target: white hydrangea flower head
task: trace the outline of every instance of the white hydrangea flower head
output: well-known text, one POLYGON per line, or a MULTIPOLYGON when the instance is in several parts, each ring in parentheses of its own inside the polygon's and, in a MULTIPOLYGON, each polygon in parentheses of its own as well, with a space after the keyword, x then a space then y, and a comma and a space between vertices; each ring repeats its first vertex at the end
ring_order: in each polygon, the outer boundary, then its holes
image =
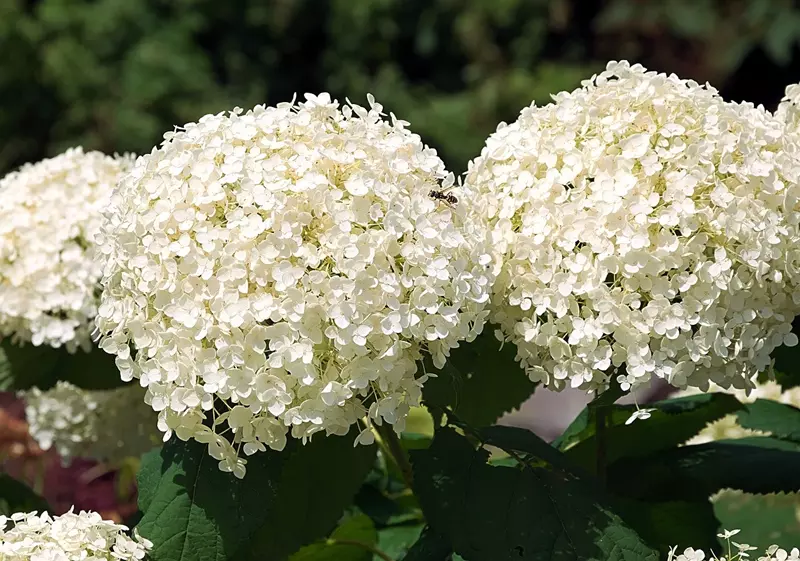
POLYGON ((18 341, 55 347, 64 346, 73 353, 79 346, 88 349, 91 343, 90 336, 98 303, 98 283, 103 267, 96 262, 94 240, 102 220, 102 213, 121 174, 132 163, 129 157, 110 157, 98 152, 85 152, 80 148, 73 148, 56 157, 33 164, 28 164, 0 179, 0 338, 12 336, 18 341))
MULTIPOLYGON (((102 335, 101 348, 115 354, 124 379, 139 378, 165 435, 205 442, 222 469, 244 476, 245 456, 267 448, 282 450, 288 434, 304 440, 316 432, 343 435, 362 417, 401 429, 410 407, 419 404, 425 375, 418 372, 417 361, 427 352, 440 367, 451 348, 479 334, 486 320, 493 268, 486 226, 468 218, 440 158, 398 119, 383 120, 381 106, 369 95, 369 109, 349 103, 340 107, 328 94, 306 95, 306 101, 207 116, 165 136, 164 144, 138 161, 116 190, 99 242, 107 261, 97 324, 102 335), (453 196, 455 204, 436 197, 442 189, 453 196)), ((369 442, 368 431, 357 442, 369 442)))
POLYGON ((780 103, 776 112, 776 116, 795 132, 800 131, 800 84, 791 84, 785 90, 785 94, 780 103))
POLYGON ((604 388, 615 374, 624 389, 645 385, 655 375, 675 385, 707 388, 710 381, 744 388, 754 374, 770 366, 770 352, 780 344, 798 344, 790 325, 799 308, 800 232, 798 228, 798 160, 782 146, 782 124, 763 108, 723 102, 714 89, 623 62, 611 62, 605 71, 584 82, 580 89, 555 95, 552 105, 525 108, 516 122, 499 126, 468 171, 464 189, 478 220, 489 220, 495 247, 506 256, 493 291, 491 320, 500 326, 499 336, 518 345, 518 357, 531 379, 558 390, 569 386, 589 390, 604 388))
POLYGON ((66 464, 74 458, 88 458, 104 461, 117 462, 129 457, 137 457, 157 446, 161 440, 157 425, 157 416, 144 401, 145 390, 135 383, 109 390, 86 390, 60 380, 53 388, 44 391, 34 388, 21 394, 25 401, 25 410, 31 436, 44 451, 54 447, 66 464))
MULTIPOLYGON (((784 391, 780 384, 771 380, 761 384, 754 380, 752 388, 748 390, 736 389, 726 389, 712 383, 708 389, 709 392, 720 392, 734 395, 741 403, 752 403, 759 399, 770 400, 800 408, 800 387, 790 388, 784 391)), ((737 439, 755 436, 770 436, 768 432, 752 430, 741 427, 738 422, 736 414, 731 414, 711 422, 698 434, 686 443, 688 445, 699 444, 726 439, 737 439)), ((689 388, 676 394, 676 397, 695 395, 703 392, 694 388, 689 388)))
MULTIPOLYGON (((668 554, 667 561, 742 561, 753 558, 749 552, 759 549, 747 544, 737 542, 731 539, 741 531, 737 530, 725 530, 717 536, 724 540, 727 546, 727 554, 720 558, 713 552, 706 554, 703 550, 687 547, 682 553, 678 553, 678 546, 672 547, 668 554)), ((756 561, 800 561, 800 549, 794 547, 788 552, 777 545, 771 545, 766 550, 763 555, 758 557, 756 561)))
POLYGON ((0 515, 0 558, 4 561, 142 561, 153 545, 150 541, 143 538, 134 530, 133 537, 126 535, 128 527, 104 520, 98 513, 83 511, 77 514, 71 510, 63 515, 54 517, 47 513, 15 513, 9 517, 0 515))

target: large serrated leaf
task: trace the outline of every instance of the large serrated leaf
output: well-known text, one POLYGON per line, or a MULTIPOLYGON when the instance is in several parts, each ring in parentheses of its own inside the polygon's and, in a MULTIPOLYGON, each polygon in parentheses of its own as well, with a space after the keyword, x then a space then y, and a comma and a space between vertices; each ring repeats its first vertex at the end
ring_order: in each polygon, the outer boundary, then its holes
POLYGON ((16 512, 27 512, 36 511, 41 512, 50 510, 46 501, 23 482, 17 480, 6 474, 0 474, 0 515, 8 516, 16 512))
POLYGON ((55 369, 57 363, 58 355, 53 349, 44 346, 22 345, 15 345, 6 339, 0 342, 0 391, 15 391, 38 387, 42 389, 47 389, 53 386, 57 380, 55 369))
POLYGON ((355 496, 354 503, 363 513, 367 515, 377 524, 381 526, 391 526, 413 522, 421 521, 421 513, 418 507, 413 504, 414 497, 410 494, 392 498, 372 484, 364 484, 355 496), (400 501, 405 498, 405 503, 400 501))
MULTIPOLYGON (((624 394, 618 382, 614 381, 608 389, 594 398, 578 415, 561 435, 551 443, 561 451, 573 445, 594 435, 596 427, 594 413, 598 407, 603 408, 607 416, 608 414, 613 422, 614 416, 612 406, 624 394)), ((618 413, 617 417, 622 413, 618 413)))
POLYGON ((297 450, 288 460, 279 481, 275 506, 268 521, 253 541, 248 550, 247 560, 282 559, 302 545, 309 543, 327 534, 341 515, 344 508, 351 504, 354 497, 372 467, 377 450, 376 446, 352 446, 356 434, 352 432, 345 437, 325 436, 320 435, 306 445, 299 445, 297 450))
POLYGON ((720 523, 715 516, 714 508, 708 498, 695 501, 657 501, 649 502, 630 500, 619 500, 615 503, 621 516, 646 542, 661 550, 662 555, 666 555, 669 546, 678 545, 681 552, 686 546, 707 551, 718 549, 719 543, 717 536, 720 528, 720 523))
MULTIPOLYGON (((742 408, 742 404, 733 396, 721 393, 710 393, 665 400, 646 405, 654 410, 650 418, 637 421, 628 425, 624 424, 637 409, 632 405, 614 405, 609 408, 606 433, 606 462, 611 463, 621 458, 643 456, 684 443, 693 437, 709 423, 742 408)), ((597 451, 594 422, 585 410, 573 423, 576 427, 567 429, 568 438, 560 440, 561 447, 572 461, 588 470, 594 469, 597 451)))
POLYGON ((537 459, 567 472, 576 473, 576 468, 564 454, 551 446, 531 431, 519 427, 495 426, 481 429, 479 434, 485 443, 496 447, 508 452, 515 451, 523 454, 526 460, 537 459))
POLYGON ((331 534, 328 540, 303 547, 289 558, 289 561, 371 561, 373 556, 372 549, 375 545, 377 540, 377 532, 370 518, 365 515, 356 515, 342 522, 331 534))
POLYGON ((70 354, 63 348, 56 349, 45 346, 36 346, 29 344, 20 345, 12 344, 7 338, 0 342, 0 391, 18 391, 37 387, 43 390, 51 388, 57 381, 66 381, 82 388, 96 390, 117 388, 123 384, 113 357, 94 346, 89 353, 80 350, 70 354))
POLYGON ((58 379, 66 381, 84 389, 97 390, 111 389, 123 386, 126 382, 122 381, 119 371, 116 365, 114 356, 94 346, 90 352, 78 352, 64 356, 59 360, 57 373, 58 379))
POLYGON ((755 402, 748 404, 736 414, 738 422, 743 428, 771 433, 774 437, 800 442, 800 409, 791 405, 765 399, 757 399, 755 402))
POLYGON ((449 561, 453 552, 452 547, 447 539, 430 528, 426 526, 417 540, 402 559, 404 561, 449 561))
POLYGON ((558 470, 527 467, 501 467, 488 465, 488 452, 481 448, 475 450, 468 440, 447 427, 439 430, 429 450, 411 452, 414 468, 415 486, 428 521, 433 529, 447 538, 456 552, 471 561, 490 561, 599 560, 608 561, 657 560, 658 554, 643 543, 639 536, 603 503, 589 486, 575 476, 558 470))
POLYGON ((493 334, 493 326, 487 325, 484 330, 472 343, 462 343, 459 348, 452 350, 450 357, 442 370, 432 369, 437 376, 427 381, 423 389, 423 401, 430 407, 436 409, 448 408, 466 422, 477 427, 492 425, 505 413, 520 406, 533 392, 536 386, 528 377, 515 359, 516 347, 508 342, 501 348, 501 344, 493 334))
POLYGON ((619 495, 642 500, 666 501, 671 500, 703 500, 721 489, 730 488, 753 493, 792 492, 800 490, 800 445, 771 437, 752 437, 735 440, 726 440, 665 450, 644 458, 627 458, 610 465, 608 473, 608 483, 611 490, 619 495))
POLYGON ((161 450, 144 455, 139 476, 139 505, 144 514, 137 529, 154 543, 150 558, 155 561, 283 560, 303 546, 327 535, 352 499, 371 466, 375 455, 375 447, 353 447, 353 437, 326 437, 319 435, 304 447, 293 440, 282 453, 270 451, 256 454, 248 459, 246 477, 241 481, 219 470, 216 461, 209 456, 205 445, 192 441, 184 443, 174 438, 161 450))
POLYGON ((378 537, 377 548, 392 559, 401 559, 418 540, 424 527, 424 524, 401 524, 403 525, 389 526, 378 531, 378 537))

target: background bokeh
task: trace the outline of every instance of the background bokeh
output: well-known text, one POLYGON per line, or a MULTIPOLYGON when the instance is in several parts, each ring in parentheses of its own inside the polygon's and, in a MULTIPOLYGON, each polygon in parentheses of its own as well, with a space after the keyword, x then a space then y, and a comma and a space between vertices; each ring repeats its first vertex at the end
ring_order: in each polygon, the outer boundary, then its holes
POLYGON ((451 170, 462 171, 500 120, 511 120, 532 100, 547 102, 550 93, 573 88, 612 59, 626 58, 651 68, 714 84, 730 99, 744 99, 775 107, 787 83, 800 80, 800 9, 791 0, 161 0, 0 0, 0 173, 78 144, 108 152, 148 152, 165 131, 210 112, 288 100, 296 93, 327 91, 363 104, 368 91, 439 150, 451 170))

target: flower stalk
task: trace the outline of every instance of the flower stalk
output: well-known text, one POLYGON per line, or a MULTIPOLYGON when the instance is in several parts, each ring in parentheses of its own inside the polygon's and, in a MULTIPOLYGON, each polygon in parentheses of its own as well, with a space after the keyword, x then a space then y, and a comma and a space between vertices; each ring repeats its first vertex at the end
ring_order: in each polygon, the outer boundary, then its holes
POLYGON ((390 425, 386 424, 374 425, 377 432, 380 438, 380 442, 384 451, 396 464, 402 476, 404 481, 409 488, 412 488, 413 478, 413 470, 407 454, 401 444, 397 434, 390 425))

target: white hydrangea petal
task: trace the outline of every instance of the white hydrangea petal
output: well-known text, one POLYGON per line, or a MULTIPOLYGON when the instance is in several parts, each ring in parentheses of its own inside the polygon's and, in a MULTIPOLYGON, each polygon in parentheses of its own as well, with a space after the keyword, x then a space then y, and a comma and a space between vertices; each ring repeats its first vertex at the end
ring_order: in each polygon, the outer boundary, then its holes
POLYGON ((776 111, 776 116, 784 122, 792 131, 796 133, 800 127, 800 84, 793 84, 786 87, 785 94, 780 103, 776 111))
POLYGON ((115 185, 121 175, 132 163, 132 157, 112 157, 96 152, 85 152, 79 148, 73 148, 56 157, 33 164, 28 164, 0 179, 0 338, 13 336, 16 341, 66 348, 73 353, 77 348, 90 349, 94 318, 98 304, 97 286, 102 273, 102 266, 96 259, 95 238, 115 185))
POLYGON ((800 308, 800 232, 798 216, 800 161, 794 138, 783 134, 784 124, 761 107, 724 102, 714 89, 623 62, 613 62, 577 90, 556 95, 552 104, 524 109, 516 123, 500 125, 469 168, 463 188, 477 221, 489 220, 494 244, 506 256, 493 291, 490 319, 501 327, 502 338, 517 344, 519 360, 532 379, 558 391, 565 388, 603 389, 614 375, 626 391, 647 384, 656 376, 680 387, 707 387, 710 382, 741 388, 749 387, 752 376, 770 367, 770 354, 777 345, 797 343, 790 334, 792 321, 800 308))
POLYGON ((118 185, 97 242, 104 257, 103 292, 97 318, 102 348, 125 360, 123 375, 138 377, 163 431, 205 442, 223 470, 242 476, 246 465, 238 459, 265 449, 283 450, 288 436, 305 441, 317 432, 341 435, 367 413, 373 420, 401 426, 410 408, 420 402, 422 389, 416 362, 428 353, 438 365, 459 342, 473 338, 484 326, 497 259, 485 224, 468 216, 460 191, 437 155, 397 119, 383 120, 382 107, 370 98, 368 108, 348 104, 342 107, 327 94, 307 95, 304 102, 206 116, 166 136, 163 145, 140 159, 118 185), (366 411, 366 398, 376 407, 366 411))
MULTIPOLYGON (((751 558, 747 551, 754 551, 759 548, 745 544, 740 544, 729 539, 740 532, 739 528, 734 530, 725 530, 717 536, 725 541, 727 552, 721 559, 732 561, 740 561, 751 558)), ((712 551, 708 556, 704 551, 690 547, 685 548, 682 553, 676 554, 679 546, 672 546, 668 553, 667 561, 704 561, 708 559, 718 559, 712 551)), ((794 547, 788 552, 777 545, 771 545, 765 550, 764 555, 758 557, 756 561, 800 561, 800 549, 794 547)))
POLYGON ((7 561, 28 561, 32 559, 88 559, 124 561, 141 561, 154 544, 134 531, 132 538, 127 533, 128 527, 105 520, 96 512, 82 511, 76 514, 72 509, 67 513, 54 517, 47 513, 15 513, 11 517, 14 523, 11 527, 6 527, 6 517, 0 517, 0 558, 7 561))

